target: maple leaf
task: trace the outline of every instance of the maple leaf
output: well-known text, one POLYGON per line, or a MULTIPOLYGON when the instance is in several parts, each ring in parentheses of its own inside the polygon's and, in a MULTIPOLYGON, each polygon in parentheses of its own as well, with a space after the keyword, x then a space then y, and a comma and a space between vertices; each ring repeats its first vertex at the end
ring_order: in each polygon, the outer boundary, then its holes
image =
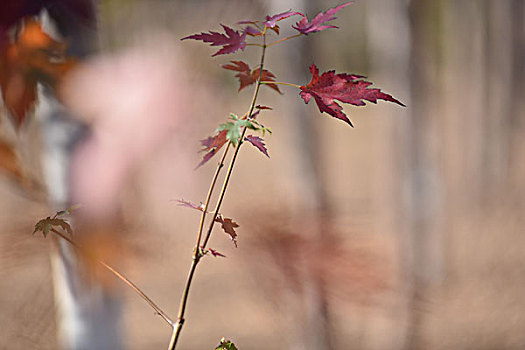
MULTIPOLYGON (((239 91, 248 86, 255 83, 259 77, 260 71, 260 67, 252 71, 249 65, 242 61, 231 61, 231 64, 227 64, 220 66, 225 69, 240 72, 235 75, 239 80, 240 84, 239 91)), ((270 82, 275 81, 275 75, 264 68, 261 75, 261 81, 268 81, 270 82)), ((264 84, 281 94, 281 92, 276 84, 268 83, 270 84, 264 84)))
POLYGON ((368 88, 373 83, 363 80, 358 80, 365 77, 351 74, 335 74, 335 71, 324 72, 320 77, 318 69, 314 63, 310 68, 312 75, 311 81, 305 86, 300 87, 301 90, 300 95, 307 104, 313 96, 320 111, 342 120, 352 126, 352 123, 342 111, 342 107, 333 100, 337 100, 357 106, 365 106, 364 100, 376 103, 380 99, 387 101, 396 103, 402 106, 406 106, 396 99, 376 88, 368 88))
POLYGON ((220 125, 218 130, 223 131, 227 131, 227 132, 226 136, 227 140, 231 141, 235 147, 238 143, 242 133, 242 130, 240 125, 236 123, 232 122, 227 122, 220 125))
POLYGON ((266 21, 262 23, 268 28, 272 28, 276 27, 276 22, 277 22, 295 15, 299 15, 304 16, 302 13, 296 12, 289 10, 272 16, 266 16, 266 21))
POLYGON ((238 350, 236 346, 229 340, 226 340, 223 336, 220 343, 215 349, 216 350, 238 350))
POLYGON ((231 121, 221 124, 217 130, 218 131, 222 131, 227 130, 226 139, 229 140, 235 147, 239 143, 243 129, 243 128, 247 128, 253 130, 259 130, 259 127, 252 121, 245 118, 240 118, 231 112, 230 117, 231 121))
POLYGON ((213 157, 223 146, 227 141, 226 137, 228 132, 227 130, 222 130, 218 132, 212 137, 209 137, 205 139, 201 140, 201 144, 205 147, 200 151, 205 151, 207 152, 204 156, 202 160, 198 165, 197 168, 203 165, 213 157))
POLYGON ((325 23, 336 19, 335 15, 338 11, 347 6, 353 3, 352 1, 340 5, 334 8, 330 9, 323 13, 322 11, 317 14, 312 20, 311 22, 308 22, 308 18, 304 15, 300 14, 304 17, 292 27, 297 30, 301 33, 306 35, 310 33, 318 32, 330 28, 339 28, 334 25, 324 25, 325 23))
MULTIPOLYGON (((254 36, 258 36, 262 35, 262 32, 258 29, 252 26, 248 26, 245 28, 245 32, 247 35, 254 36)), ((240 21, 239 23, 241 23, 240 21)))
POLYGON ((66 232, 72 237, 73 233, 71 226, 63 219, 47 217, 47 218, 41 220, 37 222, 34 229, 33 234, 40 231, 46 237, 51 229, 55 227, 59 227, 66 232))
MULTIPOLYGON (((245 118, 240 118, 232 113, 230 116, 231 121, 221 124, 217 129, 215 135, 202 140, 201 143, 204 147, 201 151, 207 152, 197 167, 198 168, 208 161, 220 150, 227 141, 230 141, 235 147, 239 143, 242 132, 242 128, 248 128, 254 130, 259 130, 259 124, 245 118)), ((262 131, 265 131, 264 127, 262 131)))
POLYGON ((213 54, 212 57, 223 54, 228 54, 237 52, 239 49, 244 51, 246 44, 246 30, 241 33, 225 25, 221 24, 226 34, 222 34, 218 32, 211 31, 208 33, 202 33, 189 36, 183 38, 180 40, 192 39, 197 40, 201 40, 204 42, 209 42, 211 46, 223 46, 220 50, 213 54))
POLYGON ((237 246, 237 234, 234 229, 239 227, 239 225, 230 218, 225 218, 221 216, 223 215, 220 215, 216 217, 215 221, 221 223, 222 228, 232 241, 234 244, 236 248, 237 246))
POLYGON ((211 248, 208 248, 208 251, 215 257, 226 257, 225 255, 219 252, 218 251, 211 248))
POLYGON ((26 19, 22 30, 13 43, 5 40, 0 44, 0 87, 4 104, 11 115, 17 129, 22 125, 27 115, 34 107, 37 95, 37 83, 42 82, 55 87, 61 78, 73 67, 74 61, 65 56, 65 45, 54 40, 42 30, 40 23, 34 19, 26 19))
POLYGON ((269 157, 269 155, 263 139, 257 136, 249 135, 245 137, 244 140, 248 141, 254 146, 258 149, 264 154, 268 157, 269 157))

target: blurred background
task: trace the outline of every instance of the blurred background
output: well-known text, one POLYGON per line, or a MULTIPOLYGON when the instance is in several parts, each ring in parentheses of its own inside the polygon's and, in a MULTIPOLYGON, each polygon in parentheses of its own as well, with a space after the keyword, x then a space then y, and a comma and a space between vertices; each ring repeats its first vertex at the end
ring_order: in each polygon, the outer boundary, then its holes
MULTIPOLYGON (((370 104, 365 108, 343 106, 356 128, 320 113, 313 102, 306 106, 293 88, 282 87, 283 96, 263 87, 258 102, 273 107, 259 119, 274 132, 265 138, 270 160, 248 145, 241 150, 222 212, 239 223, 237 249, 217 226, 210 244, 228 258, 205 257, 197 270, 179 348, 184 349, 211 349, 226 335, 241 349, 479 349, 525 349, 525 121, 523 96, 525 79, 525 2, 521 0, 360 0, 339 12, 333 24, 340 26, 270 48, 266 67, 282 81, 304 84, 310 80, 308 66, 315 62, 320 69, 360 74, 407 105, 370 104)), ((245 114, 252 96, 249 87, 237 93, 238 81, 219 65, 241 59, 255 67, 260 52, 250 46, 241 54, 210 57, 216 50, 198 42, 179 41, 186 36, 292 9, 312 16, 340 3, 334 1, 178 0, 69 0, 62 7, 51 1, 20 1, 31 5, 27 14, 41 14, 46 32, 68 45, 69 52, 79 63, 57 90, 40 85, 38 106, 17 132, 3 108, 0 117, 0 349, 110 348, 154 349, 167 347, 171 330, 140 298, 102 270, 89 275, 88 281, 65 282, 55 275, 68 269, 67 252, 54 239, 31 235, 35 222, 75 202, 84 204, 72 222, 78 238, 135 282, 169 314, 175 317, 190 262, 200 213, 178 206, 174 200, 204 201, 216 160, 194 170, 201 158, 200 144, 230 113, 245 114), (118 338, 113 345, 71 346, 71 320, 64 311, 75 300, 98 303, 105 329, 118 338), (97 296, 86 301, 80 290, 97 290, 97 296), (60 292, 64 285, 75 292, 60 292)), ((292 33, 293 18, 280 22, 282 36, 292 33)))

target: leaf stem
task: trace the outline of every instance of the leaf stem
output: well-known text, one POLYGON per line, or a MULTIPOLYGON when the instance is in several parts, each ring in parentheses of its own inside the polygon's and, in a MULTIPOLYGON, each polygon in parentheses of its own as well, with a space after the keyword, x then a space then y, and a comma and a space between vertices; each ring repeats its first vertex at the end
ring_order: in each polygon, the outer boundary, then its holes
MULTIPOLYGON (((228 169, 211 222, 202 245, 200 243, 205 216, 207 209, 219 172, 223 165, 226 154, 229 148, 226 149, 211 184, 203 211, 197 241, 197 245, 194 252, 193 258, 184 289, 183 295, 181 299, 177 321, 174 326, 168 349, 175 350, 183 325, 185 321, 184 316, 187 304, 190 289, 197 266, 202 256, 201 251, 206 247, 223 200, 229 181, 236 159, 246 131, 244 126, 239 143, 236 148, 233 156, 230 162, 228 169)), ((259 75, 253 97, 247 115, 252 115, 256 102, 260 87, 266 49, 266 34, 263 32, 263 39, 262 50, 259 75)), ((232 144, 229 141, 228 147, 232 144)))
MULTIPOLYGON (((149 304, 150 307, 154 309, 156 313, 168 323, 173 329, 174 323, 168 315, 159 307, 136 285, 130 280, 122 274, 108 264, 103 261, 99 259, 95 258, 95 261, 104 267, 112 273, 127 285, 149 304)), ((54 233, 72 245, 76 249, 80 252, 89 256, 84 250, 84 249, 71 239, 61 232, 53 228, 52 227, 50 231, 54 233)))
POLYGON ((301 33, 294 35, 280 39, 271 43, 266 46, 269 47, 270 47, 274 45, 290 39, 292 39, 304 35, 301 33))
POLYGON ((272 84, 283 85, 295 87, 300 89, 301 87, 300 85, 296 84, 283 82, 267 81, 261 81, 261 84, 272 84))

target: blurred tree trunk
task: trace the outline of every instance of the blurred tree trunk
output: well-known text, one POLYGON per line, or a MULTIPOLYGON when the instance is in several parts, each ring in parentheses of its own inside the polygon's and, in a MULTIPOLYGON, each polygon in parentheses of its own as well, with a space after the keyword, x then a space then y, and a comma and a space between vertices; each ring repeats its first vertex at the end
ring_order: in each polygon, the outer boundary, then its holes
MULTIPOLYGON (((294 213, 294 227, 296 231, 306 235, 309 241, 319 241, 318 247, 322 246, 321 240, 326 239, 328 233, 321 221, 329 217, 325 187, 322 175, 318 152, 318 135, 316 131, 314 115, 311 108, 307 109, 303 104, 297 102, 289 113, 291 125, 286 129, 292 131, 294 154, 296 158, 290 161, 290 164, 298 164, 297 168, 292 170, 297 181, 297 191, 301 194, 300 199, 301 203, 294 213)), ((303 277, 302 290, 303 294, 301 303, 295 311, 295 320, 297 324, 297 330, 291 342, 291 348, 305 350, 328 350, 333 349, 328 301, 321 283, 306 266, 302 267, 307 271, 303 277)), ((304 82, 308 81, 308 68, 313 62, 314 55, 311 38, 287 41, 283 47, 286 51, 287 72, 282 77, 283 81, 304 82)), ((269 13, 279 13, 290 8, 312 16, 326 7, 314 0, 296 0, 292 1, 272 0, 269 13)))
MULTIPOLYGON (((411 159, 405 175, 410 182, 411 204, 407 220, 411 223, 410 237, 413 260, 407 267, 413 277, 411 315, 407 337, 407 349, 427 349, 428 345, 421 330, 426 318, 418 303, 425 300, 428 290, 442 281, 445 272, 443 256, 445 240, 451 253, 462 239, 456 228, 479 215, 490 215, 490 209, 505 194, 513 161, 512 138, 523 110, 513 100, 523 100, 516 95, 523 83, 523 36, 523 2, 510 0, 492 1, 451 0, 440 2, 429 0, 411 0, 410 7, 412 44, 411 55, 411 119, 409 123, 408 149, 411 159)), ((447 266, 447 284, 458 283, 457 274, 470 273, 461 266, 447 266)))
POLYGON ((525 90, 525 2, 521 0, 512 0, 510 6, 512 53, 512 70, 511 75, 512 79, 510 85, 511 101, 510 101, 512 108, 508 127, 511 133, 510 155, 508 159, 508 164, 510 177, 507 186, 507 193, 510 193, 514 200, 519 201, 525 199, 525 184, 522 179, 525 178, 525 163, 521 160, 525 159, 525 99, 523 99, 523 93, 525 90))
MULTIPOLYGON (((58 335, 60 344, 66 349, 82 350, 93 349, 121 349, 121 345, 119 320, 120 316, 120 303, 112 296, 108 295, 104 289, 95 282, 86 280, 82 274, 82 267, 76 257, 76 253, 66 242, 58 241, 58 250, 52 257, 52 263, 57 315, 58 335)), ((71 158, 75 147, 87 130, 58 102, 50 89, 40 89, 40 102, 37 114, 42 123, 42 131, 44 143, 43 160, 44 174, 51 204, 57 211, 72 206, 70 189, 72 185, 70 175, 71 158)), ((92 51, 96 25, 94 4, 89 0, 62 2, 48 9, 48 13, 43 15, 44 27, 47 31, 68 43, 68 54, 83 60, 92 51)))
POLYGON ((504 195, 519 193, 523 182, 512 183, 513 165, 521 163, 515 153, 520 153, 520 148, 513 142, 523 136, 524 105, 523 100, 524 85, 525 39, 524 17, 525 5, 523 1, 515 0, 503 0, 496 3, 489 0, 485 0, 484 14, 486 23, 485 31, 487 36, 485 49, 486 63, 485 89, 482 101, 486 104, 482 157, 484 179, 480 189, 484 194, 484 201, 491 201, 495 198, 504 195))
POLYGON ((443 3, 430 0, 411 0, 409 7, 409 13, 411 38, 410 59, 410 82, 411 104, 409 108, 409 119, 406 137, 407 141, 406 153, 408 157, 405 169, 402 174, 408 182, 408 203, 404 217, 406 221, 408 242, 405 246, 409 251, 410 261, 404 266, 411 288, 408 294, 408 319, 405 345, 407 349, 425 349, 421 331, 424 320, 423 304, 429 289, 440 283, 443 277, 444 262, 443 257, 444 252, 443 231, 445 220, 443 206, 444 186, 440 164, 442 146, 440 133, 442 121, 440 106, 443 91, 442 52, 441 42, 443 35, 443 3))
POLYGON ((407 109, 389 112, 393 118, 385 118, 390 130, 387 135, 392 157, 386 166, 388 173, 395 175, 383 179, 386 187, 377 193, 392 193, 386 203, 384 213, 390 226, 386 231, 394 231, 398 236, 401 267, 402 301, 393 314, 395 332, 403 335, 397 343, 383 344, 380 348, 416 349, 421 348, 421 327, 424 320, 421 305, 430 286, 440 282, 443 275, 443 240, 442 233, 444 222, 442 199, 443 185, 440 171, 439 118, 439 104, 442 90, 441 71, 441 48, 439 44, 442 34, 442 3, 434 0, 370 0, 368 4, 370 59, 375 81, 380 81, 383 88, 387 83, 398 96, 405 92, 407 109))
POLYGON ((412 147, 414 129, 411 116, 413 105, 411 93, 410 68, 411 29, 409 25, 408 1, 404 0, 367 0, 366 5, 368 54, 369 58, 371 81, 376 82, 385 90, 391 92, 408 106, 406 109, 388 107, 381 110, 381 121, 374 133, 381 135, 382 142, 381 147, 383 151, 380 159, 373 161, 379 165, 376 174, 374 200, 379 211, 376 221, 381 233, 395 235, 393 241, 399 241, 397 249, 402 266, 400 278, 403 284, 401 300, 393 306, 390 327, 394 331, 388 336, 379 336, 375 324, 369 324, 367 342, 372 349, 405 349, 406 345, 403 339, 411 336, 413 327, 411 315, 415 290, 414 278, 417 244, 414 238, 413 229, 410 225, 412 213, 413 185, 406 180, 410 173, 412 165, 410 156, 412 147))

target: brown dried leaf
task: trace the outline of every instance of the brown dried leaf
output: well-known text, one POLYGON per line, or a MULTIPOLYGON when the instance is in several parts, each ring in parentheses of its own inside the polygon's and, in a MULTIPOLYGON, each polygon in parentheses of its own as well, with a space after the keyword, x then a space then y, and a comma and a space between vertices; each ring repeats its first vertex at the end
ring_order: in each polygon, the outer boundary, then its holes
POLYGON ((0 139, 0 170, 4 172, 9 176, 13 178, 19 182, 23 182, 25 178, 21 167, 19 159, 15 152, 13 147, 9 144, 4 141, 5 140, 0 139))
POLYGON ((6 40, 0 40, 0 87, 4 104, 12 117, 15 125, 18 129, 26 119, 27 114, 33 110, 36 100, 37 94, 36 90, 38 82, 46 83, 53 87, 57 85, 62 77, 72 68, 75 62, 65 56, 65 45, 53 39, 42 30, 40 22, 32 18, 23 21, 23 27, 15 41, 10 43, 6 40))
POLYGON ((221 216, 216 216, 218 217, 214 220, 220 223, 222 228, 232 241, 234 244, 236 248, 237 246, 237 239, 236 241, 237 235, 236 230, 234 229, 239 227, 239 225, 230 218, 225 218, 221 216))

